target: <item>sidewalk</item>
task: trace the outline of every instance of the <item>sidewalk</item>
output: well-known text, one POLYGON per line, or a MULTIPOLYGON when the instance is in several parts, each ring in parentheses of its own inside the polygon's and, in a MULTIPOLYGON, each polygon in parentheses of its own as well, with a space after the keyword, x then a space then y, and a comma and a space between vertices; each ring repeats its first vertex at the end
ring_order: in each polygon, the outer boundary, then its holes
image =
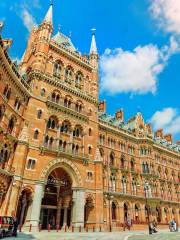
POLYGON ((82 233, 77 233, 79 232, 72 233, 68 233, 52 231, 51 232, 45 231, 34 233, 19 233, 18 238, 7 238, 10 240, 16 240, 14 239, 24 240, 28 239, 28 240, 32 239, 33 240, 80 240, 139 240, 158 239, 166 240, 164 239, 172 240, 176 240, 178 235, 174 239, 170 237, 175 237, 175 233, 169 233, 169 230, 160 230, 159 233, 149 237, 147 231, 136 231, 116 232, 92 232, 86 233, 88 232, 82 233), (165 237, 168 236, 168 238, 165 237))

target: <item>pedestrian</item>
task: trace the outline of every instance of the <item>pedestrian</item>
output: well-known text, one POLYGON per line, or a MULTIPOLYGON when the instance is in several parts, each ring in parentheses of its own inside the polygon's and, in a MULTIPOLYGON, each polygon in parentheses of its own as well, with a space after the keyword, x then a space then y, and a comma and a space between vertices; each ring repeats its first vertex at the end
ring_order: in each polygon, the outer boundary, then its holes
POLYGON ((13 217, 13 236, 16 237, 17 237, 18 223, 18 221, 16 217, 13 217))

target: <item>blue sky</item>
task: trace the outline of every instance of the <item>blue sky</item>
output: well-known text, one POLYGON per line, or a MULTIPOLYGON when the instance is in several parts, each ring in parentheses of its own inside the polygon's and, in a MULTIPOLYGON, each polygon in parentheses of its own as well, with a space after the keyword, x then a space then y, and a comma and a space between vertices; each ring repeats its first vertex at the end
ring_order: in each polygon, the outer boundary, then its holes
MULTIPOLYGON (((180 73, 180 0, 174 0, 88 0, 54 0, 53 12, 54 32, 56 34, 59 23, 61 26, 61 31, 67 35, 72 31, 72 40, 76 48, 83 53, 88 53, 90 48, 91 34, 90 30, 93 26, 97 29, 96 34, 96 39, 100 57, 100 99, 107 99, 107 113, 114 114, 117 109, 124 108, 126 120, 138 111, 141 111, 146 121, 151 121, 154 129, 161 127, 165 129, 165 133, 172 132, 176 141, 180 138, 180 73)), ((42 21, 49 6, 49 0, 0 0, 0 19, 6 23, 3 32, 3 36, 13 38, 13 45, 10 51, 11 56, 15 59, 20 59, 25 49, 30 29, 34 24, 38 24, 42 21)))

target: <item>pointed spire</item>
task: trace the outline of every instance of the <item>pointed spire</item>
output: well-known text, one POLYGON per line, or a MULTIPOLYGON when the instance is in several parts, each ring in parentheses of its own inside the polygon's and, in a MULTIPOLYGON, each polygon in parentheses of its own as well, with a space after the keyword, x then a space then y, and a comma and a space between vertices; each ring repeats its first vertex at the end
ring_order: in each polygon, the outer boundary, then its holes
POLYGON ((91 43, 90 54, 97 54, 98 53, 96 43, 95 37, 95 33, 96 29, 92 29, 92 39, 91 43))
POLYGON ((52 24, 53 20, 52 22, 53 8, 53 1, 51 0, 50 2, 50 6, 48 11, 45 17, 44 22, 46 22, 52 24))

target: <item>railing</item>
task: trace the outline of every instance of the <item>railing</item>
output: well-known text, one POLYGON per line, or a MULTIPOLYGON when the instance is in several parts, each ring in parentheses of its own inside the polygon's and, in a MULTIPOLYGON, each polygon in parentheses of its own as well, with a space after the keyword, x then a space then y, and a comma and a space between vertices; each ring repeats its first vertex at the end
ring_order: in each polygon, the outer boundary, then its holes
POLYGON ((81 111, 77 111, 75 105, 71 103, 72 104, 68 107, 69 106, 65 106, 64 102, 65 101, 61 99, 57 102, 55 102, 52 98, 48 98, 47 100, 47 104, 53 107, 53 106, 60 109, 60 110, 65 111, 66 111, 66 113, 70 112, 71 113, 74 115, 77 115, 75 116, 80 117, 86 120, 88 120, 88 112, 86 112, 86 111, 82 109, 81 111))
POLYGON ((89 155, 88 155, 84 153, 83 154, 81 150, 77 151, 71 149, 67 147, 66 148, 53 146, 49 146, 44 144, 44 146, 43 144, 40 148, 41 151, 50 151, 55 153, 59 155, 59 154, 71 156, 71 157, 76 158, 87 159, 87 160, 89 159, 89 155))

